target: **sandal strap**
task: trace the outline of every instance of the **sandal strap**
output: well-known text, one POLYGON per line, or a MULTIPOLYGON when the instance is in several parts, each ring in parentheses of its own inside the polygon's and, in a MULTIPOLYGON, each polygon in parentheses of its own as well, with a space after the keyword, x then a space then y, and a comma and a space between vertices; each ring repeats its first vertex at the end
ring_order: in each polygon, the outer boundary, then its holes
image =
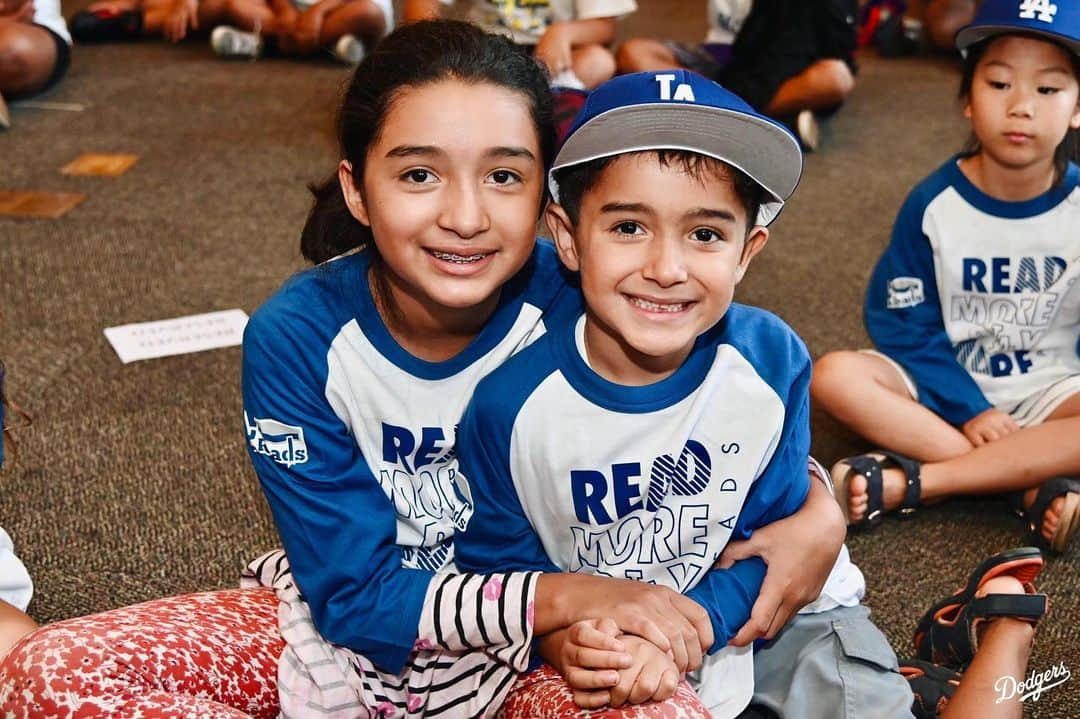
POLYGON ((969 603, 971 618, 1011 617, 1035 623, 1046 614, 1048 602, 1046 594, 990 594, 974 599, 969 603))
POLYGON ((909 517, 920 507, 921 495, 921 462, 890 451, 882 450, 879 452, 903 472, 906 483, 904 497, 896 511, 903 517, 909 517))
POLYGON ((1072 478, 1056 477, 1042 483, 1032 504, 1026 513, 1026 519, 1031 523, 1036 522, 1040 525, 1051 502, 1058 497, 1073 492, 1080 492, 1080 481, 1072 478))
POLYGON ((884 509, 883 488, 882 465, 875 457, 868 455, 858 455, 847 460, 851 472, 862 474, 867 480, 867 498, 868 504, 866 513, 861 521, 857 522, 855 526, 862 528, 872 528, 881 523, 884 517, 884 509))

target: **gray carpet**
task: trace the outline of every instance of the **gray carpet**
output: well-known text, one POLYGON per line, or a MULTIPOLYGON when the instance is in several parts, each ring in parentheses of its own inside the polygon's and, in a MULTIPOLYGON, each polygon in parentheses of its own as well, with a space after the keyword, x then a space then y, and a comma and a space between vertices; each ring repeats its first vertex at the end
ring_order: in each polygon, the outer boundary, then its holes
MULTIPOLYGON (((244 561, 277 544, 269 515, 245 456, 239 395, 239 348, 123 365, 103 338, 103 327, 234 307, 252 311, 293 271, 301 267, 297 237, 309 202, 305 186, 333 168, 332 110, 349 71, 323 62, 222 63, 199 41, 173 47, 146 41, 131 46, 77 47, 68 79, 44 99, 87 104, 81 114, 12 106, 13 129, 0 134, 0 189, 71 191, 87 194, 85 203, 60 220, 0 220, 0 356, 9 365, 9 393, 36 416, 34 427, 20 434, 20 461, 0 471, 0 517, 37 584, 31 615, 47 622, 176 593, 232 586, 244 561), (63 177, 58 169, 83 152, 136 152, 139 163, 119 178, 63 177)), ((813 353, 868 344, 860 319, 861 292, 906 191, 961 146, 967 131, 954 98, 959 73, 950 59, 929 57, 886 61, 867 54, 851 103, 825 128, 824 152, 808 157, 804 181, 739 293, 741 300, 770 308, 788 320, 805 338, 813 353)), ((948 502, 902 523, 891 518, 872 535, 850 537, 849 547, 868 580, 867 602, 900 655, 910 654, 910 633, 922 608, 954 587, 986 554, 1023 543, 1022 527, 997 500, 948 502)), ((1080 545, 1067 556, 1050 560, 1039 584, 1051 597, 1051 612, 1039 628, 1032 668, 1041 671, 1060 663, 1080 672, 1080 545)), ((693 41, 704 29, 697 2, 642 0, 642 13, 623 24, 622 33, 658 32, 693 41)), ((1073 680, 1028 706, 1033 717, 1080 717, 1080 681, 1073 680)), ((814 415, 815 453, 827 464, 861 445, 822 416, 814 415)))

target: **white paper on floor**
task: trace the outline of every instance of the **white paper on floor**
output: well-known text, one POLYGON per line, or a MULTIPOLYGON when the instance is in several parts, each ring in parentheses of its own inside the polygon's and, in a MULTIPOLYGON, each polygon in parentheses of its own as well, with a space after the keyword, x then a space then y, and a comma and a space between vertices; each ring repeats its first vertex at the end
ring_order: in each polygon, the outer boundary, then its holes
POLYGON ((124 325, 105 329, 104 333, 123 363, 239 345, 249 316, 241 309, 228 310, 187 316, 164 320, 124 325))

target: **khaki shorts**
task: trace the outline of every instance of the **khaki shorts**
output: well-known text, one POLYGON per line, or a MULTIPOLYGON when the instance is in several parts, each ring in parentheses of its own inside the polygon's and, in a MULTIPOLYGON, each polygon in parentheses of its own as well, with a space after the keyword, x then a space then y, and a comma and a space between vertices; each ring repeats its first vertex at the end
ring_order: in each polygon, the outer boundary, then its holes
MULTIPOLYGON (((1025 427, 1038 425, 1045 421, 1058 407, 1075 394, 1080 393, 1080 375, 1071 375, 1029 396, 1013 407, 998 407, 1003 411, 1010 415, 1020 427, 1025 427)), ((918 390, 912 377, 899 363, 879 351, 871 349, 863 349, 858 352, 882 359, 895 369, 912 399, 919 401, 918 390)))
POLYGON ((869 620, 869 608, 860 605, 852 607, 839 607, 821 613, 796 615, 772 641, 754 654, 755 686, 752 706, 767 708, 781 717, 796 717, 803 719, 914 719, 911 709, 914 698, 908 682, 899 672, 896 656, 882 632, 869 620))

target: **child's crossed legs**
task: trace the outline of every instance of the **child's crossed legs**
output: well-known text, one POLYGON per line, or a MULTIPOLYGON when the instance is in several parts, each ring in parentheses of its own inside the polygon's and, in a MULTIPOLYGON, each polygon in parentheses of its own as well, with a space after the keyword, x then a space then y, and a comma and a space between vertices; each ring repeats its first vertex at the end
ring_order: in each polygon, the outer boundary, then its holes
MULTIPOLYGON (((1080 446, 1073 440, 1080 431, 1080 391, 1066 398, 1039 424, 1022 428, 1001 410, 987 410, 958 430, 916 400, 906 378, 892 361, 877 353, 841 351, 827 354, 815 364, 811 395, 826 411, 870 442, 923 462, 921 470, 921 503, 932 503, 954 495, 972 495, 1024 491, 1024 507, 1032 505, 1040 485, 1056 476, 1080 474, 1080 446)), ((851 476, 848 494, 848 512, 852 524, 864 518, 868 508, 867 480, 857 472, 851 476)), ((884 508, 891 509, 901 505, 906 485, 903 470, 887 467, 883 472, 884 508)), ((1055 536, 1067 499, 1060 495, 1051 501, 1038 531, 1048 541, 1055 536)))

